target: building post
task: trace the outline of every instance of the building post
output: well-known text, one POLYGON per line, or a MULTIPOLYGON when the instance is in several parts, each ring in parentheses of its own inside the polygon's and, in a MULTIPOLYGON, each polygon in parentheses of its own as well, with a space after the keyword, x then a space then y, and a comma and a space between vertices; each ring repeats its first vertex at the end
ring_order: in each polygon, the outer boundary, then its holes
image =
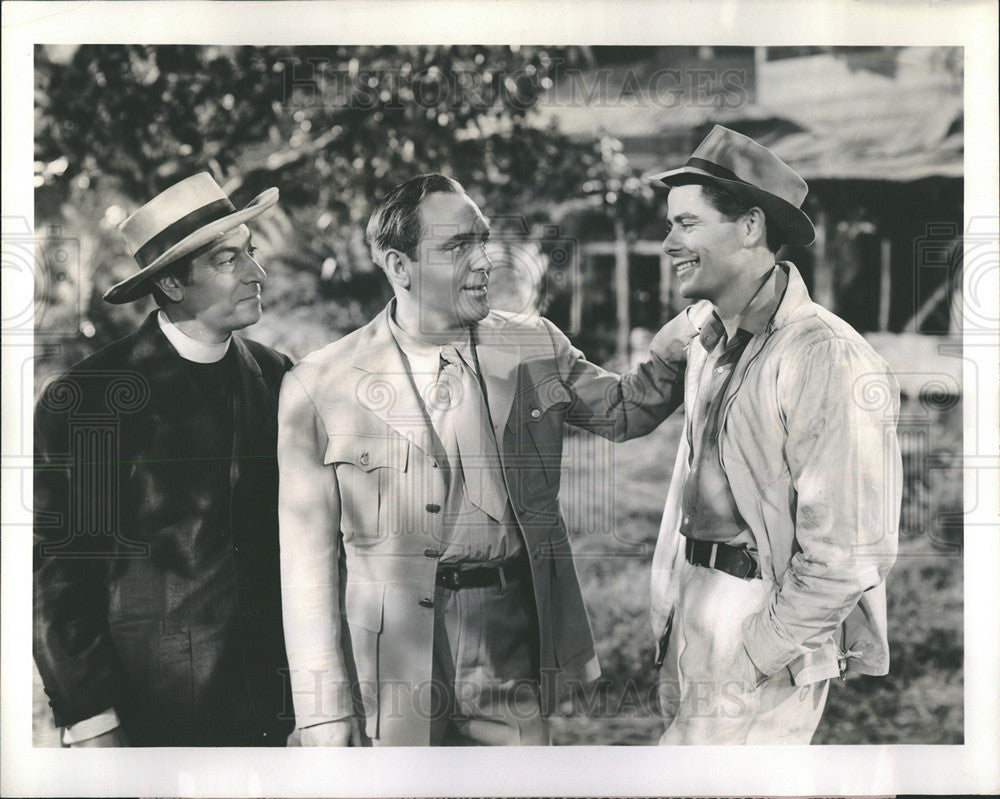
POLYGON ((620 218, 616 218, 614 223, 615 239, 614 245, 615 271, 614 279, 616 307, 616 356, 624 362, 628 360, 628 347, 630 327, 629 300, 629 262, 628 243, 625 235, 624 226, 620 218))
POLYGON ((660 311, 660 320, 664 323, 670 319, 673 314, 672 301, 672 290, 673 276, 672 259, 665 253, 661 252, 659 257, 660 261, 660 276, 659 289, 660 311))
POLYGON ((882 332, 888 331, 890 318, 892 285, 891 266, 891 240, 885 235, 880 242, 880 280, 878 330, 882 332))
POLYGON ((815 260, 814 265, 812 294, 814 301, 829 310, 836 312, 833 271, 828 252, 828 213, 824 208, 820 208, 815 215, 815 227, 816 235, 814 245, 815 260))
POLYGON ((572 247, 571 252, 572 263, 569 271, 571 284, 569 323, 570 330, 566 331, 568 335, 574 336, 578 334, 582 328, 582 320, 584 277, 584 269, 588 268, 589 258, 585 256, 581 247, 572 247))

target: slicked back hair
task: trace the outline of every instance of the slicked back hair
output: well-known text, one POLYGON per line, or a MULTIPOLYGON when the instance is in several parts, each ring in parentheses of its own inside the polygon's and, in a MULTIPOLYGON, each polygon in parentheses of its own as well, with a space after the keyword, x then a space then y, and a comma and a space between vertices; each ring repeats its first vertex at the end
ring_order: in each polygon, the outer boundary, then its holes
POLYGON ((465 194, 463 187, 454 179, 438 173, 430 173, 412 177, 394 188, 377 204, 368 223, 365 238, 370 248, 373 260, 383 268, 386 251, 392 249, 402 252, 412 259, 415 258, 420 239, 420 229, 419 207, 422 200, 430 194, 439 193, 465 194))
MULTIPOLYGON (((734 193, 711 181, 700 182, 704 198, 713 207, 724 217, 730 221, 737 221, 747 214, 755 206, 751 203, 734 193)), ((765 212, 766 247, 773 253, 777 253, 783 244, 781 230, 765 212)))

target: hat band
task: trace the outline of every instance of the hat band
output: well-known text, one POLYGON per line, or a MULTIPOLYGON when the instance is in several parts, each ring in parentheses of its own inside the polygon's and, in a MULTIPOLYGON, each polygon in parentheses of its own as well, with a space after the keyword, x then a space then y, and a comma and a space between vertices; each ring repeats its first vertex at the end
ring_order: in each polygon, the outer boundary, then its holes
POLYGON ((237 210, 228 198, 222 198, 194 210, 169 225, 154 236, 137 250, 134 256, 141 268, 145 268, 171 247, 206 225, 224 218, 237 210))
POLYGON ((715 177, 725 180, 734 181, 748 185, 752 185, 747 182, 728 169, 708 160, 698 157, 692 156, 688 160, 686 165, 697 168, 709 173, 715 177))

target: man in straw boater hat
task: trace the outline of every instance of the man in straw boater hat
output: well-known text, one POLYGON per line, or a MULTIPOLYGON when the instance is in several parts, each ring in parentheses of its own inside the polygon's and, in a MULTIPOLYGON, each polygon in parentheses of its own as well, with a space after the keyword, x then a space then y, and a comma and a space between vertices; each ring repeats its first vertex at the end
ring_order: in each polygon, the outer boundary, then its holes
POLYGON ((885 577, 895 559, 901 492, 901 463, 895 427, 899 404, 897 384, 884 362, 852 327, 812 301, 794 264, 775 260, 780 245, 810 245, 814 226, 801 208, 808 189, 804 180, 770 151, 743 135, 716 125, 685 165, 652 178, 669 187, 666 253, 671 257, 681 295, 699 301, 690 310, 699 333, 689 347, 685 404, 687 428, 676 461, 653 563, 651 617, 659 644, 660 701, 667 725, 661 744, 740 744, 809 743, 819 723, 831 678, 850 674, 885 675, 888 668, 885 577))
POLYGON ((232 334, 260 320, 264 271, 256 260, 248 223, 277 203, 278 191, 271 187, 239 211, 207 172, 177 182, 127 218, 120 229, 140 269, 104 294, 108 303, 134 302, 152 293, 158 306, 136 331, 81 362, 46 388, 36 408, 34 656, 65 746, 283 746, 291 727, 278 581, 276 421, 278 391, 290 359, 260 344, 232 334))

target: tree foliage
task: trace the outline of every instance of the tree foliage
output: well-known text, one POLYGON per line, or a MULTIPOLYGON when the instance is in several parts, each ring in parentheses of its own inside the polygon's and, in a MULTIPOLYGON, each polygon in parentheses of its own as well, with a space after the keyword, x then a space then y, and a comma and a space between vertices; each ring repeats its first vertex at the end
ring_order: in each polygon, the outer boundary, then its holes
POLYGON ((39 47, 36 52, 36 221, 61 225, 63 234, 81 239, 80 294, 98 344, 135 322, 132 310, 107 309, 93 296, 133 268, 114 229, 124 215, 176 181, 200 171, 211 172, 239 206, 271 184, 281 188, 280 216, 266 232, 272 261, 271 310, 280 313, 323 303, 316 311, 326 327, 348 329, 366 320, 386 295, 363 243, 363 229, 375 201, 394 185, 420 172, 443 171, 461 181, 492 217, 526 235, 551 224, 557 206, 588 191, 603 203, 602 187, 620 172, 596 136, 592 142, 571 139, 538 121, 535 100, 550 87, 556 66, 577 63, 583 56, 574 48, 443 46, 381 47, 105 46, 39 47))

